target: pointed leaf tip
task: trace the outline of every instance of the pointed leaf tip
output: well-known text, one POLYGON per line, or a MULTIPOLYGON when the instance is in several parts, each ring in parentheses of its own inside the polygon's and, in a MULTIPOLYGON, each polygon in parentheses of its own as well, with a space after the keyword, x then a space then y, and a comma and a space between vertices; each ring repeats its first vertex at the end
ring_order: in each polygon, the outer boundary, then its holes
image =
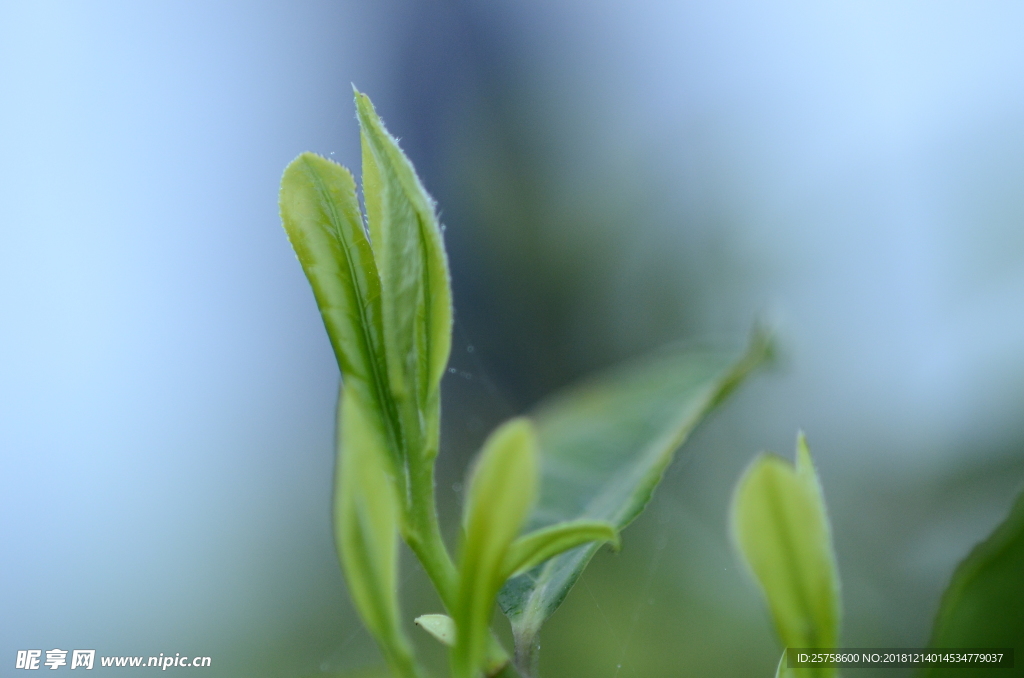
POLYGON ((804 432, 800 430, 797 435, 796 454, 795 465, 797 469, 806 472, 814 473, 814 468, 809 449, 804 432))

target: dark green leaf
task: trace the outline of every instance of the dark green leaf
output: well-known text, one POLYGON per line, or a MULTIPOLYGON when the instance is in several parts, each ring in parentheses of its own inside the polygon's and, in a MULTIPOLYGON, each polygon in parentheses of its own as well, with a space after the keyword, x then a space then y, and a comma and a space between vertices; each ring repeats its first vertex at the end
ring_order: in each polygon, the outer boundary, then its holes
MULTIPOLYGON (((1015 662, 1018 673, 1024 659, 1021 655, 1024 651, 1024 493, 1020 493, 1007 517, 986 540, 977 545, 963 562, 958 566, 944 595, 935 621, 930 644, 934 648, 1016 648, 1015 662)), ((994 670, 975 666, 958 665, 930 667, 921 671, 921 678, 937 678, 952 676, 990 675, 994 670)))
MULTIPOLYGON (((770 343, 765 335, 758 333, 745 353, 671 349, 620 368, 541 404, 535 416, 541 453, 541 497, 529 523, 531 530, 573 520, 600 520, 622 529, 642 511, 677 449, 700 420, 753 369, 769 356, 770 343)), ((516 639, 518 669, 528 673, 534 640, 544 620, 554 612, 600 545, 592 543, 559 555, 539 567, 506 583, 498 601, 511 622, 516 639)))

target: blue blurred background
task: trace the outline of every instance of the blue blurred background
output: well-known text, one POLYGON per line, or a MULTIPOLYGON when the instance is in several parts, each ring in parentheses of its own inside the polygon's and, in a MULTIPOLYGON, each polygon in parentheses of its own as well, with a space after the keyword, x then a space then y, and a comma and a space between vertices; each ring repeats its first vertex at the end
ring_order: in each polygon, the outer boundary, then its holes
MULTIPOLYGON (((806 430, 823 476, 844 584, 846 646, 921 646, 953 566, 1001 518, 1024 477, 1024 7, 1014 2, 683 2, 388 0, 380 2, 3 2, 0 7, 0 536, 0 661, 6 676, 17 649, 91 648, 101 655, 210 654, 214 676, 359 676, 380 661, 353 614, 334 555, 329 522, 333 421, 338 373, 311 294, 280 227, 276 203, 279 173, 298 152, 311 149, 358 169, 358 141, 350 83, 369 94, 440 203, 451 260, 458 323, 446 397, 440 490, 443 516, 453 525, 465 462, 492 426, 584 373, 675 339, 702 337, 740 344, 756 316, 769 315, 780 328, 786 359, 742 388, 686 445, 647 513, 625 533, 620 555, 601 553, 545 630, 543 668, 548 676, 770 676, 778 655, 767 615, 727 543, 725 513, 732 483, 761 448, 790 454, 797 429, 806 430)), ((409 558, 402 586, 409 617, 440 608, 409 558)), ((444 661, 429 640, 416 636, 430 662, 444 661)))

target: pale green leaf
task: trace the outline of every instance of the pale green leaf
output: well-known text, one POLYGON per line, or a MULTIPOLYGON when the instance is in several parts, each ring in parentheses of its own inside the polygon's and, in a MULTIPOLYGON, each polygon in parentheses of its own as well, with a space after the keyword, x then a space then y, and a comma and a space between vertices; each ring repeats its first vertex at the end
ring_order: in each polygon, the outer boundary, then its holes
POLYGON ((388 439, 381 452, 390 458, 399 496, 404 495, 404 474, 398 472, 404 465, 395 416, 387 414, 395 409, 389 394, 382 331, 380 282, 372 251, 364 230, 351 174, 338 164, 311 153, 303 153, 286 167, 281 184, 280 209, 284 227, 311 286, 347 387, 361 392, 363 400, 379 414, 379 425, 388 439))
POLYGON ((448 646, 454 646, 456 634, 454 621, 449 616, 442 614, 426 614, 418 617, 414 620, 416 624, 422 628, 441 643, 448 646))
POLYGON ((352 176, 344 167, 311 153, 304 153, 287 166, 282 178, 280 200, 282 221, 292 245, 312 287, 337 359, 344 376, 372 383, 377 375, 381 334, 380 283, 371 248, 364 232, 352 176))
MULTIPOLYGON (((802 433, 798 439, 796 464, 772 454, 759 455, 749 466, 737 485, 730 513, 733 539, 765 595, 778 635, 785 648, 835 648, 838 641, 841 615, 840 584, 832 546, 831 532, 821 489, 802 433)), ((837 672, 834 668, 808 669, 809 675, 832 676, 837 672)))
POLYGON ((604 521, 580 520, 566 523, 561 523, 540 529, 518 538, 510 546, 502 569, 506 578, 519 575, 564 552, 588 543, 600 544, 611 542, 616 549, 619 545, 618 532, 614 526, 604 521))
MULTIPOLYGON (((1006 519, 959 564, 942 599, 931 636, 930 646, 934 648, 1016 648, 1018 653, 1024 651, 1024 491, 1017 498, 1006 519)), ((974 675, 973 671, 987 675, 993 671, 981 668, 973 669, 958 666, 935 666, 921 670, 921 678, 974 675)), ((1022 658, 1019 654, 1015 659, 1016 666, 1021 666, 1022 658)))
POLYGON ((496 595, 506 577, 502 569, 510 545, 519 533, 536 498, 538 464, 535 434, 529 419, 512 419, 497 429, 486 441, 470 475, 464 512, 464 534, 459 563, 459 588, 456 607, 452 610, 458 631, 456 645, 452 655, 453 674, 458 678, 471 678, 482 665, 489 635, 488 626, 496 595))
POLYGON ((450 352, 452 315, 450 287, 446 255, 433 201, 425 191, 411 164, 382 124, 368 97, 356 91, 356 105, 362 136, 364 187, 372 244, 381 278, 383 323, 388 370, 392 391, 399 400, 415 395, 414 401, 423 404, 437 387, 444 372, 450 352))
MULTIPOLYGON (((578 519, 604 521, 621 530, 641 512, 681 443, 704 416, 754 368, 763 362, 770 353, 770 341, 758 332, 745 352, 670 349, 616 369, 542 403, 535 415, 541 454, 541 496, 529 522, 531 530, 578 519)), ((532 571, 508 581, 500 593, 499 603, 511 622, 516 639, 518 669, 529 672, 535 637, 545 619, 558 607, 600 545, 590 543, 555 557, 532 571)))
POLYGON ((385 442, 374 422, 374 412, 361 398, 359 392, 346 387, 342 392, 339 404, 339 461, 337 471, 334 521, 336 542, 351 597, 364 623, 378 642, 392 668, 402 676, 417 676, 409 644, 402 631, 397 596, 397 547, 399 516, 399 505, 381 447, 385 442))

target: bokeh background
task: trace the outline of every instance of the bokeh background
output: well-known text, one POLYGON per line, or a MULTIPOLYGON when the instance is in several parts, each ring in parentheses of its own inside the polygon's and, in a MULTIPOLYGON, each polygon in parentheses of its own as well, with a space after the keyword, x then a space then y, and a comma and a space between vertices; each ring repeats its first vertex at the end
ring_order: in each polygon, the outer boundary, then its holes
MULTIPOLYGON (((334 403, 339 376, 311 295, 279 224, 275 197, 281 170, 301 150, 314 150, 358 169, 358 139, 349 83, 368 93, 440 203, 451 260, 457 317, 451 375, 447 376, 440 492, 449 527, 456 515, 465 463, 493 425, 585 373, 673 340, 702 338, 740 345, 759 315, 778 325, 784 359, 745 385, 685 446, 645 515, 626 531, 621 554, 600 553, 544 632, 543 669, 548 677, 772 676, 778 650, 757 591, 738 567, 726 535, 725 513, 732 485, 757 450, 791 453, 797 428, 807 431, 830 505, 844 587, 846 646, 922 646, 945 584, 959 559, 998 522, 1024 481, 1024 11, 1017 2, 852 1, 820 2, 384 0, 377 2, 2 2, 0 16, 0 674, 9 675, 17 649, 90 648, 102 655, 212 655, 211 676, 357 676, 373 671, 380 659, 352 612, 334 554, 329 522, 334 403)), ((408 616, 440 610, 421 573, 406 559, 403 588, 408 616)), ((416 634, 428 662, 443 667, 443 653, 416 634)))

